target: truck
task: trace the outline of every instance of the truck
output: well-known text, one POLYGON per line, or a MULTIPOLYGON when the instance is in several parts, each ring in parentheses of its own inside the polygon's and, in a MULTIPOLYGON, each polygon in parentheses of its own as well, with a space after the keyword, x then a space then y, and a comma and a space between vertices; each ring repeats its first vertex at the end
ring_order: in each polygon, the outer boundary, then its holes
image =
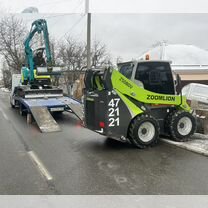
MULTIPOLYGON (((39 127, 42 132, 49 132, 60 131, 60 127, 52 117, 51 113, 56 112, 62 113, 60 112, 66 111, 73 112, 73 107, 82 105, 78 101, 63 94, 63 90, 58 87, 53 85, 51 80, 51 76, 61 75, 61 68, 53 65, 54 61, 51 54, 49 38, 47 24, 46 20, 42 19, 38 19, 33 22, 29 33, 24 43, 26 64, 24 62, 21 70, 21 74, 13 74, 12 79, 12 90, 10 96, 10 103, 12 108, 19 108, 20 115, 26 114, 28 124, 34 118, 39 127), (43 36, 44 42, 45 47, 41 47, 33 50, 31 46, 31 41, 36 33, 43 36), (46 61, 43 55, 44 51, 46 55, 46 61), (70 108, 69 103, 71 106, 70 108)), ((81 112, 78 112, 78 117, 82 117, 81 112)))

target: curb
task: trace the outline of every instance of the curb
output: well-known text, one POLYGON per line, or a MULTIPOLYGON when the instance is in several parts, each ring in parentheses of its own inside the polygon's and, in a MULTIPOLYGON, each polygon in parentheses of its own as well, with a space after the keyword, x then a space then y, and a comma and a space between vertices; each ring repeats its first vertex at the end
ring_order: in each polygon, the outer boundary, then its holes
POLYGON ((187 142, 176 142, 171 140, 165 139, 160 139, 164 142, 168 144, 174 145, 183 149, 185 149, 195 153, 197 153, 201 155, 207 156, 208 158, 208 149, 204 149, 203 147, 197 147, 191 143, 189 142, 191 141, 187 142))

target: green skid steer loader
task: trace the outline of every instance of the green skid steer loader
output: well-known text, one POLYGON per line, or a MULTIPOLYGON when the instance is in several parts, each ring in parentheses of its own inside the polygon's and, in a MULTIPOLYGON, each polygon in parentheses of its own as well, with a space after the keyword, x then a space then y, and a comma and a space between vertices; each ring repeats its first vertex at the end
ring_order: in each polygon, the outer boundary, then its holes
POLYGON ((112 69, 99 70, 93 69, 87 71, 85 77, 84 101, 85 123, 86 127, 103 135, 124 141, 128 141, 135 146, 140 148, 144 148, 148 146, 152 146, 156 144, 160 135, 170 136, 174 141, 184 141, 192 135, 196 129, 196 121, 188 104, 185 97, 180 92, 176 92, 176 86, 181 81, 178 75, 176 82, 171 70, 170 63, 166 61, 136 61, 123 63, 118 65, 118 70, 112 69))

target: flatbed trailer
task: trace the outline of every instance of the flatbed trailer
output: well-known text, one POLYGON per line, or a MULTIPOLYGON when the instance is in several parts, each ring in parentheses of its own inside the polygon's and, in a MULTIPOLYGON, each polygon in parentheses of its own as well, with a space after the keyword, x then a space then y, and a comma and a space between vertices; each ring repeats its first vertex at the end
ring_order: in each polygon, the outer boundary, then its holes
POLYGON ((84 113, 83 106, 81 102, 71 97, 64 95, 61 89, 53 87, 50 89, 30 89, 30 86, 24 86, 20 84, 21 74, 13 74, 12 79, 12 90, 10 96, 10 103, 13 108, 18 108, 21 115, 27 115, 27 123, 31 123, 33 118, 36 122, 42 133, 43 132, 55 132, 61 130, 59 126, 51 114, 55 112, 67 112, 74 113, 82 121, 84 117, 84 113))
POLYGON ((52 132, 61 131, 61 130, 59 126, 51 114, 55 112, 59 112, 61 113, 65 111, 67 112, 74 113, 78 118, 82 120, 83 118, 83 107, 81 103, 77 100, 71 97, 65 96, 60 97, 56 98, 27 98, 17 97, 17 96, 12 99, 15 99, 15 103, 19 103, 14 107, 18 107, 21 115, 23 115, 23 114, 27 116, 27 123, 31 123, 33 118, 36 122, 41 132, 52 132))

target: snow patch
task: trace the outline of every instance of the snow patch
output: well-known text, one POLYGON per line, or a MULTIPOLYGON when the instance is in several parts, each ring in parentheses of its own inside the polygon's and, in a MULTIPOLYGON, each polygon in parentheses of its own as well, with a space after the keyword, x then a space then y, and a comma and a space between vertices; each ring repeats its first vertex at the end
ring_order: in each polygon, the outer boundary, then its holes
POLYGON ((185 142, 177 142, 172 140, 166 139, 162 139, 163 142, 179 147, 183 149, 185 149, 202 155, 207 156, 208 156, 208 136, 206 135, 195 134, 189 141, 185 142))
POLYGON ((11 91, 7 88, 2 87, 0 88, 2 92, 6 92, 7 93, 11 91))

